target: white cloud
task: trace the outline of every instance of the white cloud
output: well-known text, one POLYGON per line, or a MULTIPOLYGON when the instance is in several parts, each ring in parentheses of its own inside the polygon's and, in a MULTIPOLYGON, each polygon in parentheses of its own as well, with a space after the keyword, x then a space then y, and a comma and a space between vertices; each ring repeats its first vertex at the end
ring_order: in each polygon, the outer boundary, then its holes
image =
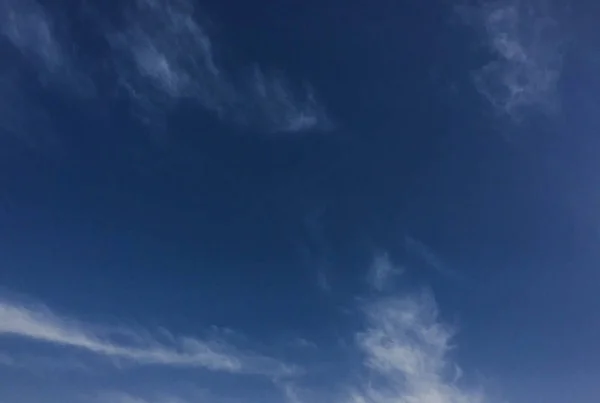
POLYGON ((544 0, 527 1, 513 0, 498 0, 491 2, 486 2, 477 9, 462 9, 464 16, 468 16, 474 24, 481 27, 488 47, 492 54, 493 60, 474 73, 474 78, 477 88, 499 113, 506 114, 517 122, 528 112, 533 110, 547 113, 554 112, 558 106, 557 86, 561 71, 563 47, 564 43, 558 22, 552 18, 548 2, 544 0))
POLYGON ((129 329, 113 329, 97 327, 57 316, 45 307, 29 307, 13 304, 6 301, 0 301, 0 336, 14 336, 65 347, 75 348, 116 360, 121 360, 141 365, 158 365, 174 367, 182 367, 203 368, 208 370, 235 373, 251 373, 278 376, 292 375, 295 369, 271 358, 240 351, 232 346, 218 340, 204 340, 188 337, 174 337, 166 334, 167 342, 163 342, 146 332, 129 329), (120 342, 114 341, 115 335, 124 340, 120 342))
POLYGON ((354 403, 479 403, 484 401, 483 395, 475 391, 469 391, 457 385, 454 380, 456 376, 448 374, 454 367, 449 365, 447 354, 451 347, 450 343, 453 331, 439 321, 436 304, 430 295, 424 293, 414 296, 382 298, 368 303, 365 309, 367 324, 366 330, 358 335, 357 342, 364 355, 365 366, 369 369, 365 385, 353 389, 348 400, 354 403))

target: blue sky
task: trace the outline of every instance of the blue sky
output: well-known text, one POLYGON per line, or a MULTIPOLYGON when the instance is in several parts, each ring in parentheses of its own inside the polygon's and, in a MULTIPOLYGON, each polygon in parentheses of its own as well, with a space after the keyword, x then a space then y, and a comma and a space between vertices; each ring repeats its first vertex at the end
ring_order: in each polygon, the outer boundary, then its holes
POLYGON ((93 1, 0 0, 0 403, 215 403, 256 402, 413 403, 596 402, 600 391, 598 231, 598 109, 600 50, 594 22, 599 9, 591 2, 537 0, 474 2, 352 2, 132 0, 111 4, 93 1))

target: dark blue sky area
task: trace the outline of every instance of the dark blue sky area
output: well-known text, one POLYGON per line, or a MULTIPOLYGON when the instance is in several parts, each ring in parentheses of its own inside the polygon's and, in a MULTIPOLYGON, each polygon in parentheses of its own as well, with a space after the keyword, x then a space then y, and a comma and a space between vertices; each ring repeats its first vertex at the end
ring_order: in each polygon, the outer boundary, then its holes
MULTIPOLYGON (((120 320, 169 329, 173 333, 202 333, 207 326, 232 328, 277 350, 276 343, 288 338, 307 338, 322 346, 334 346, 358 319, 347 312, 366 291, 366 271, 375 255, 384 252, 405 271, 395 282, 398 294, 428 287, 435 295, 443 320, 459 327, 456 355, 474 380, 478 372, 512 401, 566 401, 554 392, 560 387, 584 394, 576 401, 587 402, 600 371, 596 341, 600 336, 598 285, 597 148, 597 79, 586 51, 591 45, 582 7, 561 15, 562 5, 495 2, 465 7, 447 3, 381 1, 377 2, 223 1, 197 3, 193 17, 209 37, 215 63, 234 78, 227 81, 194 64, 202 96, 195 97, 142 84, 111 61, 116 48, 106 32, 131 24, 126 8, 69 2, 22 6, 6 0, 2 12, 28 13, 41 7, 54 22, 55 38, 69 58, 69 68, 47 68, 36 29, 21 28, 20 42, 6 29, 0 49, 6 94, 0 143, 0 282, 6 292, 30 296, 61 312, 93 322, 120 320), (308 87, 316 97, 306 102, 324 123, 295 131, 273 126, 290 116, 294 94, 262 96, 244 88, 258 65, 268 83, 286 83, 285 89, 299 95, 308 87), (512 93, 504 87, 516 76, 521 89, 512 93), (497 34, 509 39, 505 49, 494 40, 497 34), (77 73, 91 85, 72 84, 77 73), (226 95, 233 88, 242 95, 234 100, 226 95), (24 32, 33 32, 31 42, 22 40, 24 32), (551 34, 545 35, 550 18, 554 23, 551 34)), ((165 30, 154 45, 177 49, 190 38, 165 30)), ((155 15, 141 11, 135 26, 162 32, 155 15)), ((199 61, 183 48, 174 59, 186 68, 199 61)))

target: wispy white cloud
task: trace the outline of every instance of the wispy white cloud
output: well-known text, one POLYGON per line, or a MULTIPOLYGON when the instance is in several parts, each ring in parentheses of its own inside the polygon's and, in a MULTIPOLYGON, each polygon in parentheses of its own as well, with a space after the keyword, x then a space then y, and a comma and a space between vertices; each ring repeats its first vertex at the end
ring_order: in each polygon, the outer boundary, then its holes
POLYGON ((14 336, 65 347, 74 348, 115 360, 120 360, 141 365, 157 365, 175 367, 188 367, 233 373, 249 373, 282 376, 294 374, 295 368, 268 357, 244 352, 219 340, 204 340, 188 337, 175 337, 163 331, 164 342, 146 332, 127 329, 102 328, 58 316, 45 307, 29 307, 0 300, 0 336, 14 336), (115 336, 124 341, 117 342, 115 336))
POLYGON ((499 113, 506 114, 517 122, 529 111, 553 112, 558 108, 557 86, 561 71, 563 47, 565 42, 558 21, 553 18, 549 2, 545 0, 526 1, 514 0, 497 0, 490 2, 483 2, 481 6, 474 8, 461 8, 461 14, 482 31, 493 60, 474 73, 474 78, 477 88, 499 113))
POLYGON ((109 32, 107 35, 115 53, 115 60, 122 84, 139 104, 154 111, 176 103, 183 99, 199 102, 205 109, 227 122, 252 129, 271 132, 299 132, 309 130, 326 130, 331 128, 331 122, 322 106, 318 103, 311 87, 307 85, 294 91, 284 75, 267 74, 257 66, 253 67, 250 74, 242 75, 219 64, 214 56, 213 43, 205 30, 194 17, 194 7, 189 1, 170 2, 162 0, 136 0, 128 11, 126 26, 116 32, 109 32))

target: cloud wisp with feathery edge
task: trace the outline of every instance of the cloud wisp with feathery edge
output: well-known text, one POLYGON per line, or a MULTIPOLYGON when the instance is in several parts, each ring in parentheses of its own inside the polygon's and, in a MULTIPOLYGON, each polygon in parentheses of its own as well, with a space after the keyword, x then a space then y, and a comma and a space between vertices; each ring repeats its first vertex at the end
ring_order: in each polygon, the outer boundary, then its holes
POLYGON ((33 307, 15 304, 2 299, 0 303, 0 336, 13 336, 50 344, 60 347, 74 348, 111 359, 121 360, 140 365, 158 365, 176 367, 202 368, 207 370, 234 373, 262 374, 276 376, 290 375, 297 371, 295 367, 287 365, 269 357, 243 352, 219 340, 202 340, 190 337, 176 337, 167 335, 168 342, 163 342, 147 333, 124 328, 102 328, 58 316, 42 305, 33 307), (128 342, 117 342, 115 336, 125 338, 128 342))

